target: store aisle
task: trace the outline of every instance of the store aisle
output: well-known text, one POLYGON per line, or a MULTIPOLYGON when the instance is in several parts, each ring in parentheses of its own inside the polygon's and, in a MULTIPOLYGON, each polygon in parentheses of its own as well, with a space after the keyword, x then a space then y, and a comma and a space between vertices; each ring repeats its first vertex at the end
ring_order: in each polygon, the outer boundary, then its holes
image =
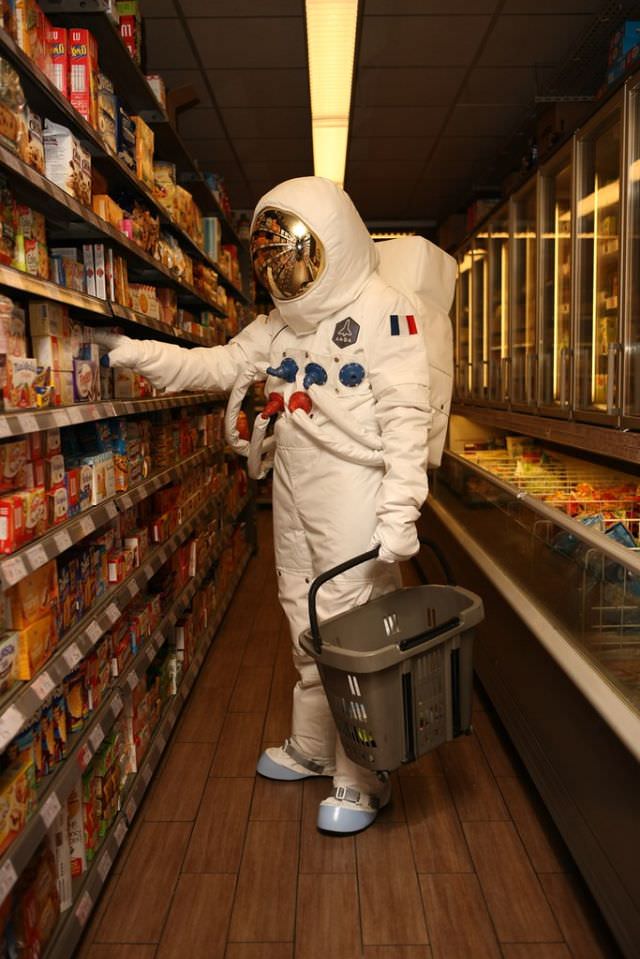
POLYGON ((353 838, 322 837, 314 828, 317 804, 327 791, 327 780, 277 785, 254 776, 256 758, 263 746, 280 743, 287 733, 293 677, 286 625, 277 603, 269 512, 259 516, 261 550, 251 563, 180 720, 164 762, 154 781, 77 955, 78 959, 329 959, 614 959, 618 954, 574 871, 574 866, 486 704, 476 696, 473 734, 448 745, 394 775, 394 800, 371 829, 353 838))

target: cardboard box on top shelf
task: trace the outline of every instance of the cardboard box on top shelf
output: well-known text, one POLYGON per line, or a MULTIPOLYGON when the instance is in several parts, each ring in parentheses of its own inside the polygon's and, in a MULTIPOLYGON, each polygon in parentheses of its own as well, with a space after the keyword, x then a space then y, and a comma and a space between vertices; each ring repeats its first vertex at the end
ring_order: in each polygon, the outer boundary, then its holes
POLYGON ((455 213, 447 217, 440 226, 438 230, 438 245, 447 252, 451 252, 457 249, 464 239, 466 220, 465 214, 459 213, 455 213))
POLYGON ((582 121, 591 104, 582 102, 560 102, 547 105, 537 116, 535 136, 540 158, 546 156, 557 143, 566 136, 571 134, 575 131, 582 121))
POLYGON ((626 20, 611 36, 609 45, 608 64, 610 69, 616 62, 620 60, 624 61, 627 54, 632 48, 640 44, 640 20, 626 20))
POLYGON ((68 33, 69 51, 69 99, 72 105, 94 128, 98 128, 98 100, 97 95, 98 53, 96 40, 89 30, 82 28, 70 28, 68 33))

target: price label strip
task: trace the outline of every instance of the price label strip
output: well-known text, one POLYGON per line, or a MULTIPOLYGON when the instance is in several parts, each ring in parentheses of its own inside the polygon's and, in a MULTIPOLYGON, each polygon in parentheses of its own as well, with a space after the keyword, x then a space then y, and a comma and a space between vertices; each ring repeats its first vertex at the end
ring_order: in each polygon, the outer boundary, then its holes
POLYGON ((62 655, 62 659, 69 670, 73 669, 83 657, 82 653, 76 643, 74 642, 66 649, 62 655))
POLYGON ((20 710, 15 705, 11 705, 0 718, 0 749, 3 749, 17 733, 21 728, 25 720, 20 710))
POLYGON ((89 737, 89 742, 95 754, 103 741, 105 737, 105 735, 101 725, 99 723, 92 731, 89 737))
POLYGON ((55 683, 49 673, 45 672, 31 682, 31 688, 40 701, 43 701, 55 687, 55 683))
POLYGON ((54 543, 59 554, 63 552, 72 546, 71 536, 67 530, 62 530, 54 535, 54 543))
POLYGON ((115 603, 111 603, 107 608, 105 612, 106 617, 111 624, 115 623, 122 615, 119 609, 115 603))
POLYGON ((19 414, 19 424, 22 432, 35 432, 39 430, 38 420, 34 414, 19 414))
MULTIPOLYGON (((127 832, 127 826, 124 819, 120 819, 114 830, 114 837, 118 846, 120 846, 127 832)), ((135 804, 134 806, 134 813, 135 811, 135 804)))
POLYGON ((31 547, 28 551, 27 555, 29 564, 32 570, 35 570, 43 565, 49 560, 45 549, 40 543, 31 547))
POLYGON ((113 861, 111 854, 107 850, 101 858, 98 864, 97 869, 98 874, 102 882, 104 883, 108 874, 110 872, 113 861))
POLYGON ((40 810, 40 816, 44 823, 46 829, 49 830, 54 820, 61 810, 61 803, 56 793, 54 791, 47 799, 40 810))
POLYGON ((84 927, 90 915, 93 905, 93 900, 91 894, 87 891, 85 891, 80 898, 75 910, 75 915, 81 927, 84 927))
POLYGON ((0 870, 0 901, 4 901, 7 896, 17 881, 18 876, 11 860, 7 860, 0 870))
POLYGON ((82 535, 86 536, 93 532, 96 528, 95 523, 92 517, 86 516, 80 520, 79 525, 82 535))
POLYGON ((97 621, 93 620, 85 629, 85 633, 89 639, 93 646, 101 637, 103 632, 100 626, 97 621))
POLYGON ((17 582, 26 577, 28 573, 26 566, 22 557, 16 556, 3 561, 1 568, 3 578, 9 588, 17 582))

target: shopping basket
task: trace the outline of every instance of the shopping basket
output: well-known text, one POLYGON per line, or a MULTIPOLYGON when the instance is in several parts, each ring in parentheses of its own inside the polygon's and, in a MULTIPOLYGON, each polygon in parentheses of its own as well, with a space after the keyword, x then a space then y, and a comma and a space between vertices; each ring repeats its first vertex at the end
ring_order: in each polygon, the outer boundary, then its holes
POLYGON ((376 557, 379 546, 333 568, 316 578, 309 589, 310 628, 299 637, 303 649, 315 658, 337 728, 347 755, 356 763, 373 771, 392 771, 470 729, 471 719, 473 629, 484 617, 482 600, 471 592, 452 584, 448 566, 431 541, 423 541, 434 549, 446 572, 450 585, 426 585, 398 589, 318 624, 316 605, 317 591, 330 579, 376 557))

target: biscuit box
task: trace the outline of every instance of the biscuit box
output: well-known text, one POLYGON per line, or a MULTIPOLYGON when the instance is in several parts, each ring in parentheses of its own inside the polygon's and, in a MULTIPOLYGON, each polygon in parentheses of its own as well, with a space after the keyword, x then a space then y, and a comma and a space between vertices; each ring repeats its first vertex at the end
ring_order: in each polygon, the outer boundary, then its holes
POLYGON ((22 831, 30 814, 36 800, 35 791, 35 771, 32 758, 27 753, 10 765, 0 776, 0 856, 4 853, 14 840, 22 831))
POLYGON ((50 612, 48 615, 34 622, 29 626, 18 631, 19 643, 17 670, 17 678, 21 680, 30 680, 44 665, 51 655, 57 643, 57 634, 53 616, 50 612))
POLYGON ((18 640, 15 633, 11 632, 3 635, 0 639, 0 693, 6 691, 14 683, 16 671, 18 652, 18 640))
POLYGON ((68 32, 69 54, 69 99, 72 106, 96 129, 98 125, 97 106, 97 90, 98 56, 96 40, 89 30, 80 28, 71 28, 68 32))
POLYGON ((4 410, 16 410, 33 408, 37 405, 36 398, 35 384, 38 372, 38 364, 36 358, 6 356, 6 383, 3 390, 4 410))
POLYGON ((6 627, 13 629, 21 629, 46 616, 50 615, 52 606, 58 598, 57 566, 55 560, 51 560, 31 573, 6 591, 6 627))
POLYGON ((46 119, 43 134, 45 150, 46 177, 51 181, 86 205, 91 207, 91 160, 90 155, 68 128, 46 119))

